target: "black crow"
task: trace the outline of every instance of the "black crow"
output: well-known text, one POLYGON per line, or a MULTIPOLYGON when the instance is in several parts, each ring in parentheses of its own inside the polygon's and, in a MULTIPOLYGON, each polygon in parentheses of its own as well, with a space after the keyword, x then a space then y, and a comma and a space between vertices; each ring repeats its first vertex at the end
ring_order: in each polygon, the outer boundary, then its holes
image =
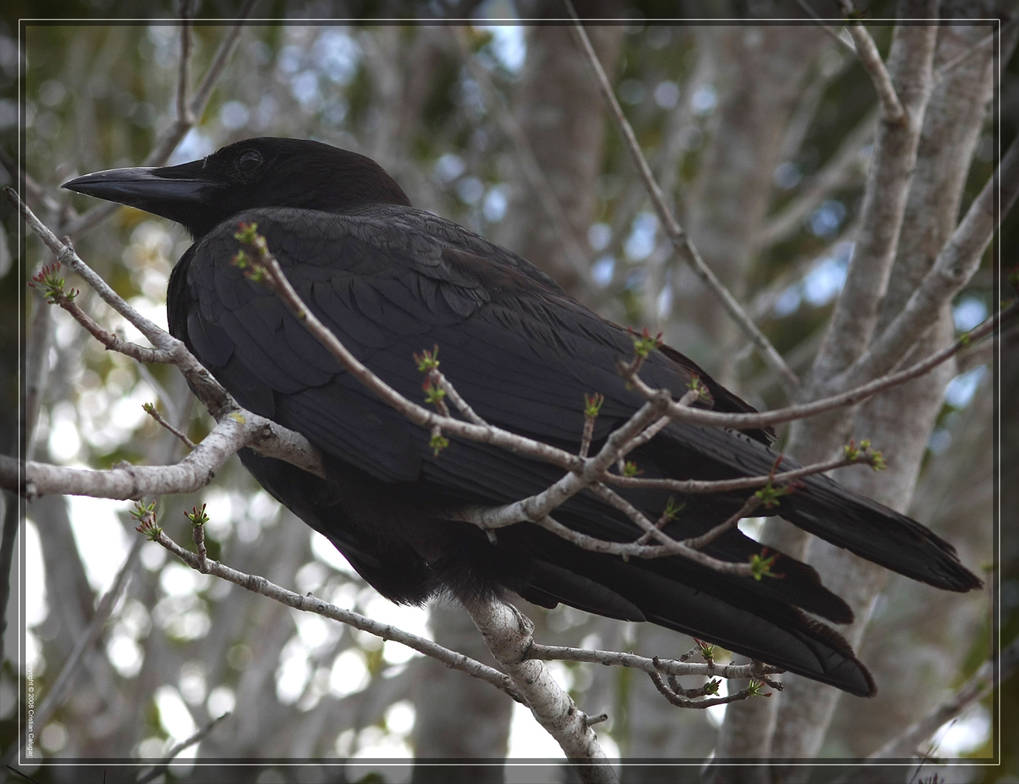
MULTIPOLYGON (((303 300, 374 373, 411 399, 421 400, 422 376, 411 357, 436 345, 443 373, 481 417, 495 425, 575 452, 584 426, 584 395, 604 395, 594 434, 594 449, 645 401, 617 371, 618 360, 633 358, 633 335, 581 306, 531 263, 451 221, 412 206, 400 186, 370 158, 314 141, 257 137, 232 144, 201 160, 175 166, 102 171, 71 180, 65 188, 138 208, 180 222, 196 240, 173 269, 168 290, 168 327, 243 406, 303 434, 323 453, 326 480, 244 449, 240 459, 266 490, 334 543, 366 581, 392 601, 418 604, 442 590, 461 596, 508 589, 546 608, 562 603, 613 618, 652 621, 861 696, 875 693, 874 681, 839 633, 807 613, 840 623, 852 620, 849 605, 824 587, 814 569, 781 552, 764 580, 724 573, 678 556, 630 560, 584 550, 529 522, 508 526, 490 537, 476 526, 450 519, 453 508, 501 505, 536 493, 560 477, 560 468, 481 443, 457 439, 436 455, 427 431, 411 423, 364 388, 305 330, 268 286, 248 279, 231 261, 239 246, 235 234, 241 221, 254 223, 303 300)), ((941 588, 963 592, 982 585, 958 560, 952 547, 921 524, 816 474, 771 510, 799 527, 885 567, 941 588)), ((734 431, 675 422, 631 455, 646 477, 718 479, 769 473, 776 460, 768 430, 734 431)), ((754 410, 680 353, 665 346, 649 355, 640 372, 644 381, 682 396, 695 375, 707 389, 713 409, 729 413, 754 410)), ((633 541, 642 533, 632 521, 587 491, 555 510, 555 518, 576 531, 613 542, 633 541)), ((737 512, 747 492, 676 497, 680 510, 664 528, 676 539, 701 534, 737 512)), ((714 558, 745 563, 762 548, 735 528, 704 548, 714 558)), ((670 493, 643 489, 622 494, 655 521, 665 509, 670 493)))

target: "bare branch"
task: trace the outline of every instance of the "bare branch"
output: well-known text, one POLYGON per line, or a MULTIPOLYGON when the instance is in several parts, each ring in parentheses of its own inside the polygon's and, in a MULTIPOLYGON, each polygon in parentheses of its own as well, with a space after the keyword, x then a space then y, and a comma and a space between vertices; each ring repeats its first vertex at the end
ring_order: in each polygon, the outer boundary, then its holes
POLYGON ((635 135, 616 98, 608 78, 570 1, 565 0, 583 49, 597 77, 599 84, 647 189, 659 219, 678 254, 696 273, 708 287, 720 300, 725 308, 758 349, 766 361, 778 370, 788 391, 794 390, 799 384, 798 379, 771 344, 724 285, 702 259, 698 251, 666 205, 664 197, 637 142, 635 135))
MULTIPOLYGON (((663 555, 679 555, 721 573, 751 578, 755 574, 749 563, 736 563, 715 558, 667 535, 631 503, 603 485, 597 484, 591 487, 591 492, 604 500, 611 506, 619 510, 638 526, 645 534, 660 540, 663 555)), ((643 536, 631 546, 636 547, 645 547, 639 543, 644 537, 643 536)))
POLYGON ((214 728, 225 719, 232 715, 229 711, 222 714, 197 731, 191 736, 172 747, 163 759, 148 772, 136 780, 136 784, 146 784, 164 774, 173 760, 186 749, 200 742, 209 735, 214 728))
POLYGON ((983 253, 997 229, 995 219, 1003 220, 1019 194, 1019 140, 1013 140, 999 166, 978 195, 929 270, 899 313, 874 341, 869 351, 832 381, 832 385, 858 382, 886 371, 899 361, 918 336, 924 332, 934 320, 937 311, 952 299, 968 281, 978 266, 983 253))
POLYGON ((680 480, 665 478, 647 478, 622 476, 615 474, 608 474, 602 479, 608 484, 623 487, 637 487, 648 489, 670 490, 685 494, 717 493, 756 489, 765 486, 770 482, 783 485, 808 476, 859 463, 873 464, 873 456, 864 451, 854 457, 843 456, 833 459, 770 475, 759 475, 727 480, 680 480))
POLYGON ((1014 673, 1019 663, 1019 640, 1013 640, 1000 654, 1001 667, 996 679, 992 660, 985 661, 974 675, 959 689, 930 713, 918 720, 897 737, 893 738, 866 759, 872 760, 919 756, 918 746, 931 737, 943 725, 974 703, 984 698, 996 684, 1003 684, 1014 673))
POLYGON ((323 471, 319 455, 304 437, 281 428, 269 420, 246 411, 236 411, 223 417, 203 440, 177 464, 162 466, 138 466, 126 464, 107 470, 93 470, 29 461, 22 463, 23 475, 18 475, 19 463, 15 459, 0 455, 0 486, 20 492, 29 497, 58 493, 116 499, 130 499, 163 494, 192 492, 207 485, 227 459, 244 446, 255 448, 263 454, 284 459, 308 472, 323 476, 323 471))
POLYGON ((889 67, 908 121, 879 123, 861 211, 860 224, 852 260, 821 349, 816 359, 811 376, 814 382, 822 384, 851 364, 863 353, 876 328, 879 309, 887 289, 902 227, 919 144, 921 123, 931 93, 932 77, 931 73, 938 28, 935 24, 916 25, 901 24, 896 26, 889 61, 889 67))
MULTIPOLYGON (((179 67, 177 117, 157 138, 152 150, 145 160, 144 166, 159 166, 165 164, 172 152, 203 114, 214 87, 222 74, 238 40, 243 24, 254 4, 254 0, 247 0, 237 16, 238 23, 232 27, 220 44, 202 81, 182 116, 180 110, 182 91, 186 92, 187 60, 182 39, 182 55, 179 67)), ((78 216, 63 228, 61 234, 77 235, 92 228, 117 210, 120 205, 111 203, 97 206, 78 216)))
POLYGON ((528 658, 528 651, 533 644, 533 624, 514 608, 494 597, 485 599, 479 598, 463 604, 483 636, 491 652, 508 673, 523 696, 534 717, 557 742, 571 761, 592 764, 577 771, 586 782, 616 782, 616 777, 585 714, 577 707, 566 691, 561 688, 541 661, 528 658))
POLYGON ((273 583, 262 576, 247 574, 206 557, 203 572, 200 556, 182 547, 160 530, 149 530, 146 534, 193 569, 233 583, 249 591, 263 595, 287 606, 323 616, 376 636, 383 640, 392 640, 437 660, 449 667, 485 681, 500 689, 519 702, 526 702, 512 680, 502 673, 469 657, 391 625, 379 622, 360 614, 336 606, 310 594, 299 594, 273 583))
POLYGON ((858 20, 852 19, 856 13, 851 0, 840 0, 844 15, 851 18, 847 28, 854 42, 856 51, 861 63, 871 79, 880 100, 882 119, 886 122, 897 124, 906 119, 906 112, 897 94, 890 75, 883 62, 872 38, 866 29, 858 20))
POLYGON ((646 673, 661 673, 674 676, 720 677, 726 679, 743 679, 782 672, 777 667, 755 663, 719 665, 713 661, 697 662, 650 657, 624 652, 546 645, 534 643, 527 650, 527 658, 546 660, 571 661, 602 664, 608 666, 620 666, 640 670, 646 673))
POLYGON ((468 421, 479 426, 488 426, 488 424, 483 418, 479 416, 442 373, 437 369, 430 372, 435 376, 437 385, 444 391, 446 396, 457 410, 461 412, 468 421))
POLYGON ((1019 338, 1019 323, 1014 323, 1002 329, 997 338, 996 342, 989 342, 977 344, 959 352, 956 358, 956 369, 960 375, 976 367, 990 365, 994 360, 999 344, 1006 352, 1019 338))
POLYGON ((649 677, 656 688, 670 703, 678 707, 697 709, 704 709, 747 699, 754 696, 770 696, 770 694, 761 694, 761 682, 752 680, 748 686, 738 692, 722 697, 710 698, 706 696, 709 692, 707 686, 694 690, 684 690, 680 691, 675 683, 667 683, 665 678, 658 673, 650 673, 649 677))
POLYGON ((196 449, 196 444, 184 433, 175 427, 160 414, 154 404, 149 403, 143 405, 144 411, 166 430, 175 436, 190 450, 196 449))
POLYGON ((66 311, 109 350, 115 351, 143 363, 172 363, 177 360, 171 351, 138 345, 125 340, 116 334, 105 329, 80 308, 74 300, 74 293, 64 294, 50 299, 50 303, 58 305, 66 311))
POLYGON ((726 520, 699 536, 684 540, 683 544, 694 549, 702 549, 724 533, 736 527, 741 519, 751 516, 763 502, 759 496, 751 495, 737 511, 726 520))
MULTIPOLYGON (((812 402, 754 414, 731 414, 669 404, 668 415, 678 421, 743 429, 759 428, 809 417, 828 411, 858 403, 884 390, 897 386, 922 375, 956 355, 963 349, 992 333, 998 326, 1013 317, 1019 310, 1019 303, 1013 303, 984 321, 980 326, 967 333, 951 345, 901 370, 866 383, 842 393, 819 399, 812 402)), ((652 389, 638 378, 631 383, 647 397, 658 394, 659 390, 652 389)))
POLYGON ((812 21, 821 29, 835 40, 844 48, 850 52, 857 57, 857 51, 856 47, 852 41, 845 38, 841 33, 825 23, 805 0, 797 0, 798 3, 812 21))

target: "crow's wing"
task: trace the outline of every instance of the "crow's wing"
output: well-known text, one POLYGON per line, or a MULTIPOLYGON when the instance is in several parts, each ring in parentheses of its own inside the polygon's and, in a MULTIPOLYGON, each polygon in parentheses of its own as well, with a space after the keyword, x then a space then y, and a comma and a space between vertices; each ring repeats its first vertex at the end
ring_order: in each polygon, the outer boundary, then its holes
MULTIPOLYGON (((442 371, 480 415, 492 424, 569 449, 577 449, 583 425, 583 394, 600 393, 606 398, 595 426, 595 444, 644 402, 621 379, 614 364, 633 355, 632 336, 569 299, 526 263, 450 223, 414 210, 388 208, 387 214, 347 216, 292 209, 251 209, 206 235, 175 271, 170 298, 171 327, 243 405, 305 435, 334 463, 364 476, 364 481, 409 491, 433 517, 442 504, 499 504, 531 495, 559 477, 556 468, 481 444, 457 441, 435 456, 426 433, 379 400, 340 367, 265 285, 251 282, 229 261, 239 246, 233 235, 238 221, 255 221, 297 292, 353 353, 382 379, 411 399, 422 400, 422 379, 412 354, 438 346, 442 371)), ((835 632, 806 618, 789 603, 843 622, 852 616, 847 605, 823 587, 813 569, 783 555, 776 570, 785 578, 758 582, 716 572, 678 558, 636 563, 582 552, 525 523, 499 533, 499 547, 528 566, 518 575, 501 574, 502 582, 541 604, 561 601, 616 617, 643 618, 717 641, 726 646, 859 693, 871 691, 869 676, 835 632)), ((795 523, 890 567, 949 588, 975 579, 955 560, 951 547, 911 520, 842 489, 821 476, 782 508, 795 523), (839 516, 854 518, 856 531, 840 525, 839 516), (906 550, 903 567, 895 550, 906 550)), ((775 460, 762 431, 753 436, 674 423, 635 456, 646 475, 709 478, 766 473, 775 460)), ((628 542, 640 533, 629 520, 584 493, 557 510, 556 517, 578 531, 605 539, 628 542)), ((675 536, 689 536, 722 521, 739 507, 739 496, 693 496, 668 530, 675 536)), ((641 372, 647 383, 683 394, 697 367, 672 351, 652 353, 641 372)), ((715 541, 707 552, 724 560, 743 560, 759 547, 735 530, 715 541)), ((667 494, 642 490, 626 495, 654 519, 664 510, 667 494)), ((379 545, 364 541, 363 533, 332 536, 339 547, 379 557, 379 545)), ((705 376, 718 410, 746 410, 748 406, 705 376)), ((337 524, 307 508, 302 516, 321 531, 337 524)), ((278 481, 274 494, 293 508, 303 504, 278 481)), ((413 519, 395 536, 405 544, 415 540, 413 519)), ((457 528, 464 541, 477 539, 479 531, 457 528)), ((453 540, 441 548, 447 553, 458 546, 453 540)))

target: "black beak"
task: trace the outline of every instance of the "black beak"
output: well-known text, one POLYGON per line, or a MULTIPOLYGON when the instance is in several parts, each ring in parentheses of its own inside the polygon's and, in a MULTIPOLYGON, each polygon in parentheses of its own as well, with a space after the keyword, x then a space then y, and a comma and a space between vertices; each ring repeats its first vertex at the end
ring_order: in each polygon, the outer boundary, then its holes
POLYGON ((61 187, 83 194, 134 207, 190 226, 192 217, 199 211, 206 211, 215 203, 217 194, 222 192, 224 187, 203 176, 203 160, 170 167, 148 167, 113 169, 88 174, 65 182, 61 187))
POLYGON ((190 202, 201 201, 215 186, 208 181, 196 178, 182 178, 168 177, 165 173, 177 168, 138 167, 106 170, 81 176, 64 183, 62 187, 79 193, 146 209, 145 203, 154 201, 179 202, 190 202))

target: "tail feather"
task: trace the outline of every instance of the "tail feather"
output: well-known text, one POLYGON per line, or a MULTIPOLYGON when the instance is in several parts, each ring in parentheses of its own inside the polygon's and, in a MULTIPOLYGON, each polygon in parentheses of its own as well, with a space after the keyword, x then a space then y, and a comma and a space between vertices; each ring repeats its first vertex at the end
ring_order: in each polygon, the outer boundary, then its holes
POLYGON ((923 525, 888 507, 844 488, 826 476, 816 475, 808 479, 803 490, 784 497, 778 512, 798 526, 832 543, 850 550, 862 557, 912 578, 943 589, 962 592, 982 587, 982 581, 959 561, 955 548, 923 525))
MULTIPOLYGON (((962 592, 981 587, 983 582, 960 562, 953 546, 916 521, 884 505, 846 489, 825 475, 817 474, 805 478, 798 489, 783 497, 774 513, 805 530, 887 568, 939 588, 962 592)), ((762 443, 722 429, 679 424, 667 431, 677 441, 664 454, 674 451, 679 454, 697 453, 702 459, 701 468, 705 474, 718 476, 766 475, 772 470, 778 455, 762 443)), ((781 470, 791 470, 800 467, 794 460, 782 459, 781 470)))
POLYGON ((595 613, 628 620, 644 620, 715 643, 727 649, 831 685, 859 696, 870 696, 877 691, 871 675, 854 654, 848 643, 833 629, 780 601, 762 595, 757 584, 742 586, 738 578, 707 570, 694 572, 676 564, 668 576, 610 556, 562 548, 550 542, 551 548, 542 550, 544 558, 536 564, 526 584, 514 587, 523 597, 547 607, 559 602, 595 613), (598 592, 590 592, 592 584, 598 586, 598 592))

